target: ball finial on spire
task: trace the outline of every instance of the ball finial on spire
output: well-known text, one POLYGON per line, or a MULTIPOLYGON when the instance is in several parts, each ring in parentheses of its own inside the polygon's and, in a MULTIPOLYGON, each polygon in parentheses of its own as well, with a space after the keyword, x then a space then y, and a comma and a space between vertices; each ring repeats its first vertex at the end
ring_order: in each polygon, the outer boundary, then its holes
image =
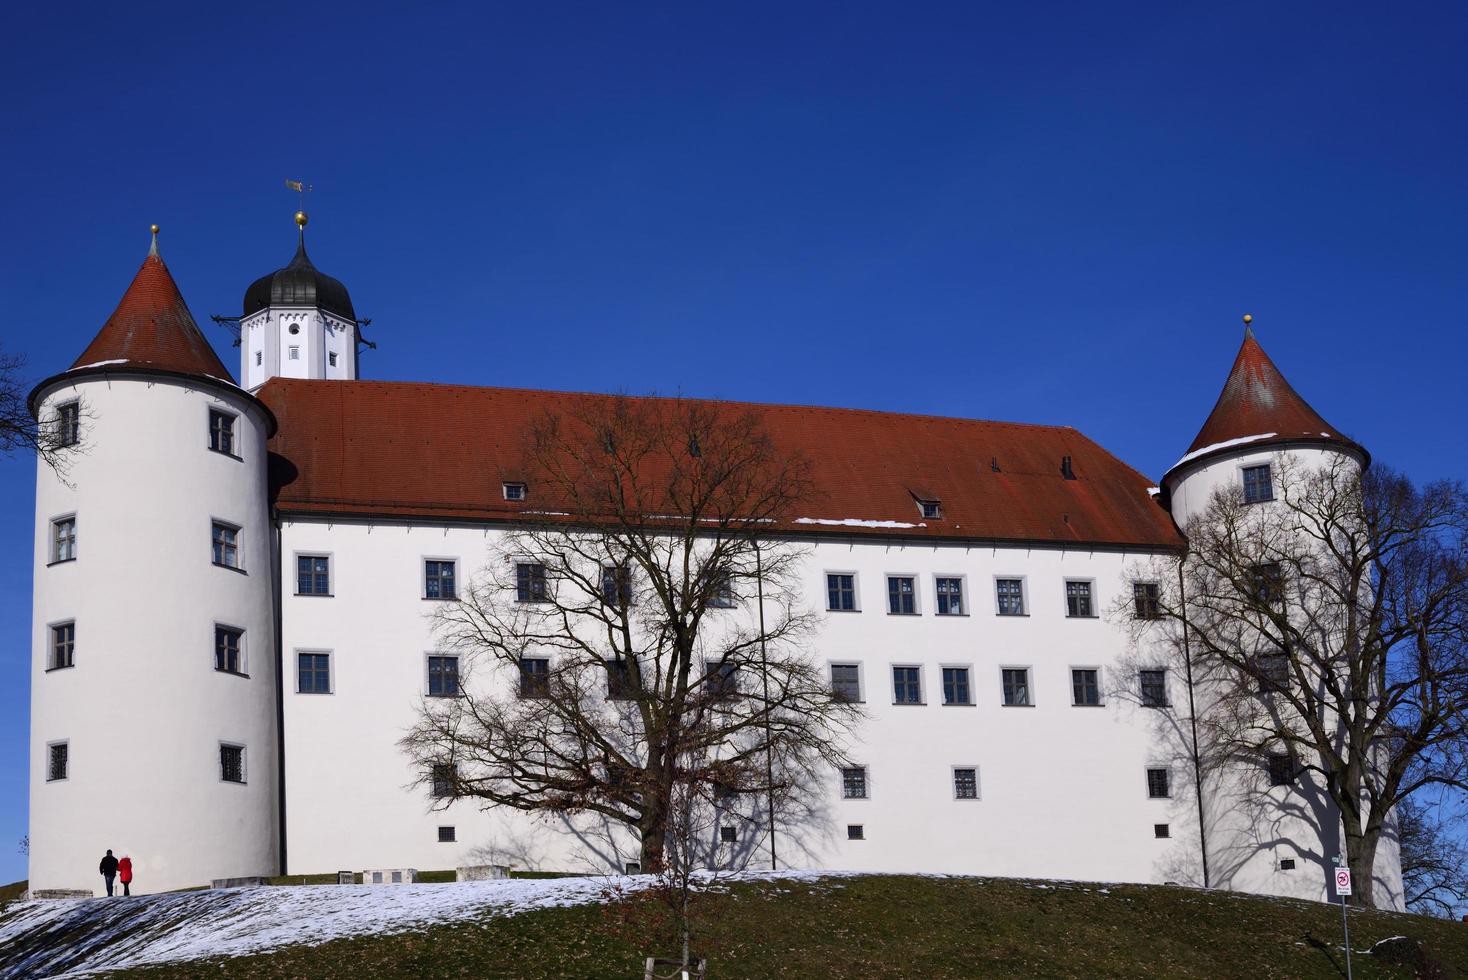
POLYGON ((159 256, 157 236, 159 232, 159 226, 155 223, 150 225, 151 241, 148 256, 159 256))
POLYGON ((1247 313, 1243 315, 1243 322, 1246 326, 1251 325, 1253 320, 1253 316, 1247 313))
POLYGON ((1245 334, 1246 338, 1253 337, 1252 328, 1253 315, 1245 313, 1242 318, 1245 328, 1245 334))
POLYGON ((308 224, 308 216, 304 210, 298 210, 294 216, 294 220, 299 227, 303 229, 308 224))
POLYGON ((155 223, 150 225, 150 232, 155 236, 159 233, 160 229, 159 225, 155 223))

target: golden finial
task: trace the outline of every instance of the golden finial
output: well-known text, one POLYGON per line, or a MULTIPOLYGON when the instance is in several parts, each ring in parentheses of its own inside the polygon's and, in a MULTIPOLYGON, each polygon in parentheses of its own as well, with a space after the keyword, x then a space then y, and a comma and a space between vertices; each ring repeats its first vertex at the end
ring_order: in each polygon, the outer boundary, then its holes
POLYGON ((1253 316, 1247 313, 1243 315, 1243 323, 1247 326, 1251 324, 1253 320, 1253 316))
POLYGON ((159 231, 159 227, 156 223, 150 225, 150 229, 152 237, 148 254, 150 256, 159 256, 157 236, 159 231))
POLYGON ((308 216, 304 210, 298 210, 294 217, 295 221, 300 228, 304 228, 308 222, 308 216))
POLYGON ((160 232, 160 228, 156 223, 149 226, 152 234, 156 236, 160 232))

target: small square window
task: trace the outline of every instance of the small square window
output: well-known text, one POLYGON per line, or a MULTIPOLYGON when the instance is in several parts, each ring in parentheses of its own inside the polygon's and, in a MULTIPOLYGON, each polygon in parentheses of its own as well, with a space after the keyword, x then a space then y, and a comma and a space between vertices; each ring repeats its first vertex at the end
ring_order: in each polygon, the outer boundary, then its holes
POLYGON ((888 576, 889 604, 889 613, 897 615, 916 615, 915 600, 915 581, 912 577, 888 576))
POLYGON ((212 409, 208 412, 209 420, 209 450, 232 456, 237 455, 235 451, 235 429, 236 417, 231 414, 212 409))
POLYGON ((79 424, 80 414, 78 401, 71 401, 58 406, 55 424, 55 439, 57 447, 69 447, 79 443, 79 424))
POLYGON ((456 598, 455 562, 447 560, 425 560, 425 597, 429 599, 437 599, 452 600, 456 598))
POLYGON ((403 879, 403 873, 400 871, 393 871, 391 874, 391 880, 393 884, 401 883, 403 879))
POLYGON ((288 359, 293 360, 300 360, 300 347, 293 345, 288 347, 288 359))
POLYGON ((221 779, 226 782, 245 783, 246 779, 244 752, 244 747, 237 745, 221 744, 220 749, 221 779))
POLYGON ((1280 752, 1272 752, 1267 755, 1267 770, 1271 786, 1287 786, 1293 784, 1295 774, 1292 760, 1288 753, 1280 752))
POLYGON ((938 615, 963 615, 965 611, 963 601, 963 579, 955 577, 937 577, 936 582, 936 611, 938 615))
POLYGON ((520 681, 519 692, 522 699, 544 699, 550 697, 550 659, 541 657, 522 657, 519 662, 520 672, 520 681))
POLYGON ((548 598, 547 575, 545 565, 538 563, 516 563, 516 597, 518 602, 545 602, 548 598))
POLYGON ((69 770, 69 745, 66 741, 48 745, 47 766, 47 781, 53 781, 64 780, 68 778, 69 770))
POLYGON ((953 769, 954 795, 956 799, 965 800, 977 800, 979 796, 977 769, 969 767, 958 767, 953 769))
POLYGON ((827 574, 827 588, 828 610, 835 611, 856 611, 856 600, 854 584, 855 576, 850 574, 838 574, 827 574))
POLYGON ((51 648, 49 662, 49 669, 53 670, 72 667, 74 663, 74 652, 76 635, 74 622, 68 622, 51 627, 51 648))
POLYGON ((847 840, 864 840, 864 825, 860 824, 847 825, 847 840))
POLYGON ((949 705, 967 705, 972 704, 969 669, 964 667, 945 667, 941 670, 944 704, 949 705))
POLYGON ((921 677, 920 668, 915 666, 897 666, 892 668, 893 686, 893 700, 895 704, 917 705, 922 703, 921 677))
POLYGON ((456 842, 456 828, 453 826, 440 826, 437 828, 438 842, 443 843, 456 842))
POLYGON ((1027 668, 1003 668, 1001 672, 1004 706, 1028 706, 1032 704, 1027 668))
POLYGON ((1146 669, 1139 672, 1139 682, 1141 701, 1142 706, 1160 708, 1169 706, 1166 683, 1166 671, 1159 669, 1146 669))
POLYGON ((1078 668, 1072 670, 1073 706, 1101 706, 1101 701, 1099 683, 1099 670, 1091 668, 1078 668))
POLYGON ((842 799, 868 799, 867 771, 864 766, 841 768, 842 786, 842 799))
POLYGON ((1148 768, 1146 772, 1147 780, 1148 797, 1154 799, 1170 798, 1171 794, 1170 777, 1170 770, 1164 767, 1148 768))
POLYGON ((55 563, 73 560, 77 557, 77 534, 75 517, 66 517, 52 521, 51 552, 51 562, 55 563))
POLYGON ((218 566, 238 569, 241 567, 239 549, 239 528, 217 521, 212 523, 212 562, 218 566))
POLYGON ((1133 587, 1134 617, 1138 619, 1157 619, 1161 616, 1160 603, 1160 591, 1158 583, 1135 583, 1133 587))
POLYGON ((297 692, 304 694, 331 694, 330 681, 330 654, 323 652, 299 652, 297 656, 298 679, 297 692))
POLYGON ((1279 870, 1284 871, 1291 871, 1296 869, 1296 860, 1291 858, 1280 859, 1279 864, 1279 870))
POLYGON ((1006 578, 996 580, 997 611, 999 615, 1019 616, 1025 614, 1025 608, 1023 590, 1023 581, 1019 579, 1006 578))
POLYGON ((737 830, 733 827, 720 827, 720 839, 722 843, 733 843, 737 842, 737 830))
POLYGON ((919 500, 918 503, 921 515, 924 519, 941 519, 941 508, 939 500, 919 500))
POLYGON ((1166 839, 1170 838, 1170 825, 1165 824, 1154 824, 1154 837, 1157 839, 1166 839))
POLYGON ((297 560, 297 595, 330 596, 330 556, 314 555, 298 555, 297 560))
POLYGON ((1072 618, 1095 618, 1092 591, 1092 584, 1087 581, 1066 581, 1067 617, 1072 618))
POLYGON ((372 872, 372 884, 383 884, 383 873, 379 871, 372 872))
POLYGON ((1274 499, 1271 475, 1271 468, 1269 464, 1245 467, 1242 469, 1245 503, 1255 503, 1266 502, 1274 499))
POLYGON ((522 482, 505 482, 501 484, 504 500, 517 502, 526 500, 528 495, 527 491, 528 489, 526 484, 522 482))
POLYGON ((830 672, 832 693, 835 700, 852 703, 861 702, 860 674, 859 666, 855 664, 830 664, 830 672))
POLYGON ((330 367, 336 367, 338 362, 338 356, 337 352, 328 352, 328 362, 330 367))
POLYGON ((450 798, 455 796, 455 784, 457 780, 457 771, 455 766, 451 764, 434 764, 431 770, 431 795, 436 798, 450 798))
POLYGON ((243 674, 242 641, 243 631, 231 627, 215 626, 215 645, 216 671, 237 674, 243 674))

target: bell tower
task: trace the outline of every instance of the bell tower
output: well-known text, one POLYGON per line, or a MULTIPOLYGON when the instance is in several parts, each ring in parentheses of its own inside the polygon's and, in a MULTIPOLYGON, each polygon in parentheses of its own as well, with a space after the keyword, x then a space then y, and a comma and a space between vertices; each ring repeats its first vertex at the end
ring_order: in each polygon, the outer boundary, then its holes
POLYGON ((356 380, 358 373, 359 321, 344 283, 319 271, 308 257, 304 239, 308 216, 304 210, 295 213, 299 239, 295 255, 287 265, 257 280, 246 290, 240 319, 241 385, 252 393, 272 377, 330 380, 356 380))

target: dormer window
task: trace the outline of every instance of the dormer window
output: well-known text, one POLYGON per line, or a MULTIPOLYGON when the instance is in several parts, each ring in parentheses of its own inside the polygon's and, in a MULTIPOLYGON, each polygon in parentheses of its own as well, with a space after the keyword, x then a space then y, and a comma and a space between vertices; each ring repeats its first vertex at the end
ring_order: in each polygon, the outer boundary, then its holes
POLYGON ((527 499, 528 489, 526 484, 522 482, 504 482, 502 485, 504 499, 508 501, 523 501, 527 499))
POLYGON ((919 499, 917 502, 922 516, 926 519, 941 519, 941 508, 940 501, 933 499, 919 499))

